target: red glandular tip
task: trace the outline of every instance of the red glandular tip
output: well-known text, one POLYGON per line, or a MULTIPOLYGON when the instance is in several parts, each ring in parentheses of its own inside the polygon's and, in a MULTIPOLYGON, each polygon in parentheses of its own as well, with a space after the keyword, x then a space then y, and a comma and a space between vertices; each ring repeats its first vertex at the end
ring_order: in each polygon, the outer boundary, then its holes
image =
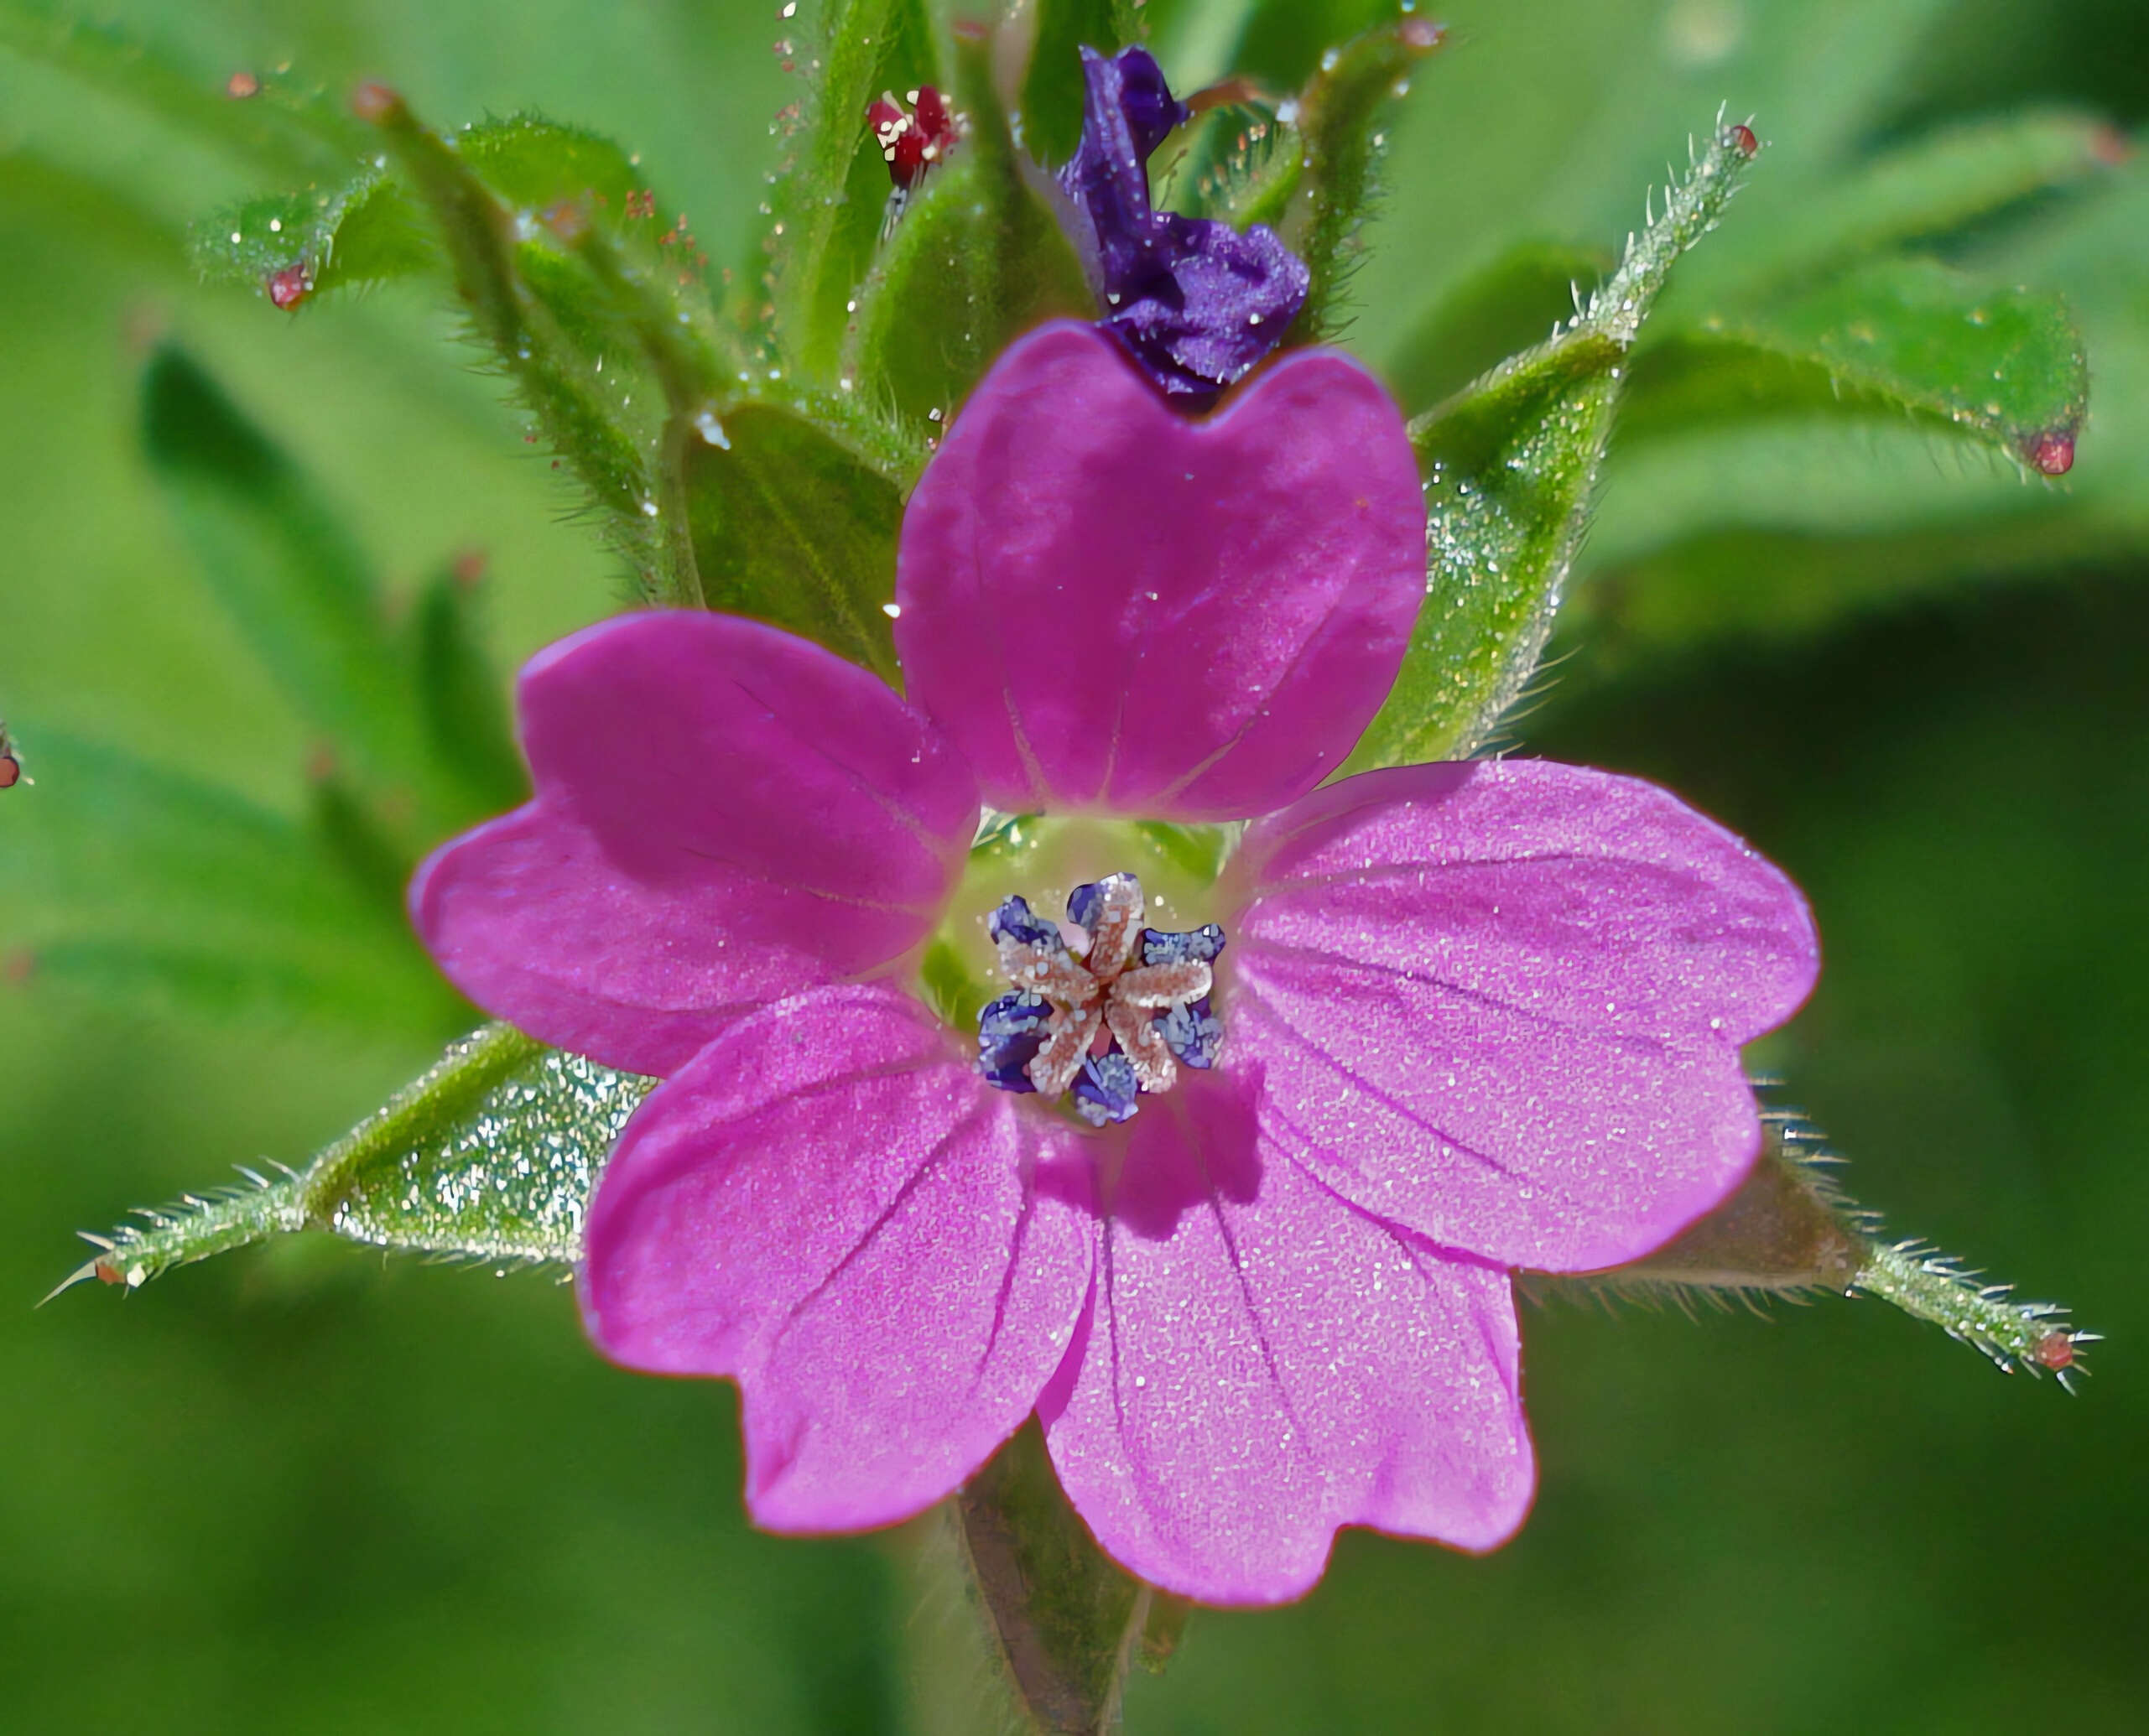
POLYGON ((242 70, 232 73, 227 80, 225 87, 225 95, 232 100, 245 100, 258 96, 261 88, 260 81, 254 73, 242 70))
POLYGON ((278 309, 288 311, 294 309, 304 301, 311 293, 312 286, 310 271, 304 262, 296 262, 280 268, 268 277, 266 287, 268 298, 278 309))
POLYGON ((380 122, 400 104, 400 98, 391 87, 376 81, 366 81, 354 88, 351 99, 351 107, 353 113, 362 121, 380 122))
POLYGON ((2032 1358, 2042 1368, 2055 1372, 2063 1371, 2073 1366, 2076 1359, 2074 1338, 2067 1331, 2055 1329, 2045 1334, 2032 1349, 2032 1358))
POLYGON ((1760 148, 1760 142, 1752 129, 1744 123, 1734 123, 1725 129, 1725 141, 1744 158, 1750 159, 1756 156, 1760 148))
POLYGON ((2072 468, 2075 453, 2075 440, 2072 434, 2064 431, 2053 430, 2037 434, 2026 443, 2024 455, 2029 464, 2045 476, 2056 477, 2067 474, 2072 468))
POLYGON ((865 122, 880 148, 895 187, 908 190, 928 170, 942 159, 960 136, 960 122, 937 89, 928 85, 910 93, 908 112, 888 92, 866 107, 865 122))
POLYGON ((19 782, 21 776, 21 764, 10 754, 0 753, 0 790, 12 787, 19 782))

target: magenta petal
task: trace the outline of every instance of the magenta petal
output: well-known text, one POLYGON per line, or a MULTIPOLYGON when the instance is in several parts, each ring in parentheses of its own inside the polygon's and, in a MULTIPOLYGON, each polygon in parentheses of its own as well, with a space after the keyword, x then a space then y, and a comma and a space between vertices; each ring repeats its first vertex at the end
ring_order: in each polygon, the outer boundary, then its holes
POLYGON ((1738 1046, 1787 1020, 1810 990, 1819 947, 1807 906, 1792 883, 1740 840, 1660 789, 1636 780, 1547 762, 1399 767, 1345 781, 1251 829, 1233 871, 1247 906, 1232 929, 1225 1064, 1264 1074, 1275 1136, 1345 1198, 1442 1243, 1502 1264, 1560 1271, 1605 1267, 1647 1252, 1723 1200, 1758 1151, 1757 1113, 1741 1069, 1738 1046))
POLYGON ((1417 468, 1399 413, 1371 377, 1338 352, 1306 350, 1285 358, 1212 419, 1191 421, 1171 411, 1110 339, 1090 326, 1059 323, 1010 348, 966 403, 918 486, 903 522, 896 637, 912 699, 947 729, 976 772, 988 803, 1011 811, 1094 808, 1155 819, 1221 819, 1266 812, 1303 793, 1342 761, 1391 686, 1423 595, 1424 517, 1417 468))
POLYGON ((652 1373, 736 1376, 743 1390, 749 1507, 759 1524, 786 1531, 851 1529, 898 1521, 950 1493, 1021 1424, 1067 1349, 1089 1286, 1092 1220, 1067 1131, 984 1084, 948 1030, 908 995, 870 985, 818 990, 743 1020, 652 1094, 630 1123, 592 1201, 580 1291, 590 1335, 614 1361, 652 1373))
POLYGON ((669 1074, 741 1011, 819 982, 872 973, 915 946, 937 919, 974 834, 978 806, 973 779, 940 734, 874 677, 817 647, 757 622, 702 613, 646 611, 604 622, 549 648, 525 667, 518 692, 523 738, 537 787, 533 803, 450 843, 423 865, 410 891, 419 933, 452 981, 480 1006, 547 1042, 641 1073, 669 1074))
POLYGON ((1497 1546, 1521 1524, 1534 1489, 1534 1464, 1518 1395, 1518 1334, 1506 1274, 1448 1255, 1348 1206, 1255 1131, 1254 1084, 1243 1078, 1201 1079, 1149 1103, 1132 1125, 1121 1188, 1107 1224, 1079 1364, 1058 1379, 1039 1409, 1064 1489, 1106 1551, 1136 1574, 1173 1592, 1218 1603, 1268 1603, 1302 1595, 1320 1577, 1339 1525, 1361 1525, 1479 1551, 1497 1546))

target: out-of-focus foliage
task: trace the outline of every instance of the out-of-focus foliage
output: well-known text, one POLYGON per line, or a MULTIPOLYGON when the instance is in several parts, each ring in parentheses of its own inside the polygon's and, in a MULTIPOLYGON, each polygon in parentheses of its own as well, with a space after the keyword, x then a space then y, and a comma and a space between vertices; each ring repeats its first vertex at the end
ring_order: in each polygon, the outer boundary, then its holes
MULTIPOLYGON (((1545 1494, 1521 1542, 1484 1562, 1354 1536, 1308 1604, 1277 1616, 1199 1616, 1171 1675, 1132 1689, 1136 1729, 1782 1728, 2126 1728, 2146 1688, 2133 1653, 2140 1387, 2124 1377, 2141 1234, 2139 871, 2149 734, 2137 665, 2149 485, 2149 185, 2127 134, 2145 112, 2127 8, 1850 0, 1478 0, 1446 11, 1451 45, 1362 132, 1382 216, 1337 232, 1335 325, 1423 411, 1575 311, 1694 123, 1749 114, 1768 148, 1723 226, 1685 260, 1635 346, 1568 613, 1574 649, 1546 711, 1508 727, 1532 746, 1662 776, 1756 839, 1812 891, 1830 949, 1821 999, 1772 1055, 1850 1151, 1860 1193, 2070 1297, 2121 1342, 2084 1406, 2031 1405, 1873 1307, 1823 1309, 1784 1329, 1543 1313, 1528 1328, 1545 1494), (2059 304, 2084 337, 2094 388, 2070 473, 2048 484, 2014 458, 2079 411, 2063 374, 2059 304), (1992 600, 1962 585, 2041 580, 1992 600)), ((723 589, 700 528, 786 502, 701 485, 741 423, 803 415, 894 498, 991 344, 962 315, 1026 319, 1006 279, 953 273, 929 318, 901 316, 942 246, 976 263, 958 199, 1010 185, 982 147, 882 241, 887 179, 862 136, 796 127, 815 17, 684 4, 331 8, 122 0, 111 30, 0 0, 0 207, 11 579, 0 592, 0 705, 38 782, 0 794, 0 1159, 12 1234, 0 1266, 26 1304, 56 1276, 49 1236, 267 1155, 296 1160, 388 1096, 468 1021, 406 938, 395 890, 415 852, 470 814, 515 799, 502 671, 628 590, 723 589), (344 100, 361 77, 384 77, 460 154, 429 183, 344 100), (442 247, 427 216, 452 197, 493 252, 442 247), (473 324, 505 382, 442 346, 473 324), (202 284, 206 260, 258 292, 202 284), (721 320, 676 299, 705 282, 721 320)), ((729 1395, 611 1374, 580 1350, 563 1292, 371 1263, 303 1240, 176 1279, 126 1311, 58 1305, 3 1337, 0 1703, 28 1729, 154 1714, 164 1729, 590 1728, 945 1727, 908 1671, 918 1615, 879 1545, 776 1543, 744 1531, 729 1395)), ((1391 22, 1385 6, 1153 0, 1135 12, 1181 88, 1236 70, 1276 99, 1319 76, 1324 48, 1391 22)), ((1309 196, 1263 107, 1220 109, 1173 196, 1274 222, 1309 196)), ((879 56, 826 70, 829 112, 957 69, 919 59, 919 9, 889 5, 879 56)), ((877 603, 866 527, 810 524, 847 548, 828 621, 877 603)), ((1067 91, 1000 94, 1065 133, 1067 91)), ((1068 290, 1040 231, 1039 310, 1068 290)))

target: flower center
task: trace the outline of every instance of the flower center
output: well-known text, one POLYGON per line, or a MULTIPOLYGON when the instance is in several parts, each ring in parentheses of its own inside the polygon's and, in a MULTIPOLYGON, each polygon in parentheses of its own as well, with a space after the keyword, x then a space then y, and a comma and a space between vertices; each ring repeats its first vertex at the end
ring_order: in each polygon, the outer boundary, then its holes
POLYGON ((1171 1089, 1182 1066, 1206 1070, 1214 1064, 1223 1037, 1221 1024, 1210 1009, 1213 963, 1225 944, 1223 930, 1213 923, 1184 933, 1144 926, 1145 900, 1140 881, 1132 874, 1116 873, 1074 888, 1068 898, 1064 924, 1038 916, 1022 896, 1009 897, 993 911, 986 923, 1011 990, 986 1006, 979 1016, 979 1069, 993 1086, 1055 1100, 1068 1095, 1074 1113, 1095 1127, 1127 1120, 1137 1112, 1139 1096, 1171 1089))

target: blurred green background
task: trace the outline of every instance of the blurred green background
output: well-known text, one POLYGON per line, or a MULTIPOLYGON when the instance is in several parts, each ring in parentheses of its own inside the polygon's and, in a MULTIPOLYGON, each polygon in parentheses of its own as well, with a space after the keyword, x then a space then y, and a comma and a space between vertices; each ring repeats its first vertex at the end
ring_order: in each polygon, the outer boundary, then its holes
MULTIPOLYGON (((1935 239, 1948 257, 2068 296, 2089 341, 2095 394, 2074 472, 2054 488, 1900 419, 1761 415, 1618 441, 1561 661, 1516 733, 1529 750, 1649 773, 1741 829, 1808 889, 1829 952, 1818 998, 1767 1058, 1849 1155, 1858 1196, 2112 1335, 2083 1398, 2016 1379, 1870 1301, 1715 1318, 1550 1307, 1524 1325, 1543 1493, 1522 1538, 1486 1561, 1350 1534, 1319 1593, 1284 1613, 1199 1614, 1170 1673, 1133 1686, 1135 1731, 2136 1731, 2149 1727, 2143 1247, 2149 1245, 2149 178, 2127 143, 2149 113, 2149 8, 2120 1, 1472 0, 1395 123, 1388 196, 1350 341, 1408 376, 1421 311, 1518 239, 1608 247, 1636 222, 1643 188, 1725 101, 1772 143, 1713 248, 1733 257, 1874 156, 1938 124, 2057 103, 2113 124, 2093 174, 1935 239)), ((927 1730, 905 1662, 920 1620, 913 1591, 878 1541, 774 1541, 744 1525, 731 1390, 613 1372, 584 1348, 565 1289, 299 1241, 189 1269, 127 1300, 95 1289, 29 1307, 80 1256, 69 1235, 268 1156, 298 1161, 417 1070, 436 1047, 438 1007, 367 1033, 213 1024, 174 1007, 86 998, 22 966, 64 916, 39 888, 0 891, 0 1723, 10 1731, 927 1730)), ((34 772, 41 731, 110 745, 298 815, 309 739, 211 602, 144 473, 135 429, 143 343, 175 333, 318 475, 398 592, 455 552, 481 549, 501 667, 619 600, 619 577, 426 291, 408 287, 277 315, 262 301, 193 283, 182 227, 257 178, 121 97, 0 46, 1 704, 34 772)), ((129 0, 100 10, 212 91, 233 71, 281 65, 329 86, 384 76, 439 123, 532 107, 621 136, 712 250, 745 264, 784 78, 773 2, 129 0)), ((1181 85, 1225 68, 1247 9, 1152 3, 1181 85)), ((1288 79, 1315 48, 1280 5, 1262 9, 1237 62, 1288 79)), ((38 825, 39 790, 0 796, 0 829, 38 825)), ((34 13, 9 4, 7 40, 35 37, 34 13)))

